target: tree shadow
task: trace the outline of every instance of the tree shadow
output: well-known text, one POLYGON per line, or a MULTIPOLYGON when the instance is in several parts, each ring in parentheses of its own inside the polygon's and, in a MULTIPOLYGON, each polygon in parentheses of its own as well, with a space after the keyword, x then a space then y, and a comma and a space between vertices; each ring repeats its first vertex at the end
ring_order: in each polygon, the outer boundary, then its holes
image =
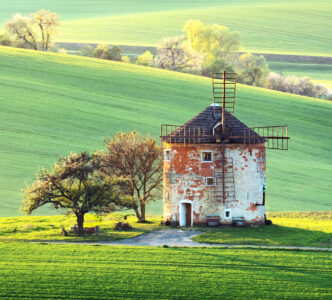
POLYGON ((193 239, 197 242, 244 245, 257 245, 280 246, 297 246, 320 247, 332 247, 332 234, 320 231, 315 231, 306 229, 276 225, 272 225, 268 226, 248 227, 241 228, 237 227, 200 228, 196 228, 205 232, 193 239))

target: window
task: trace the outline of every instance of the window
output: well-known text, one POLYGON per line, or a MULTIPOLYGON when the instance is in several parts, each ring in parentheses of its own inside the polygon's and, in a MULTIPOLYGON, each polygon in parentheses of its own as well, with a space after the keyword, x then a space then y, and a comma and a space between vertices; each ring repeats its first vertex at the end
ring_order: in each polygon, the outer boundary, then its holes
POLYGON ((210 177, 206 178, 206 185, 211 186, 215 185, 214 184, 214 178, 213 177, 210 177))
POLYGON ((225 218, 230 218, 231 216, 231 212, 228 208, 228 210, 225 210, 225 218))
POLYGON ((166 150, 165 153, 165 161, 170 161, 170 150, 166 150))
POLYGON ((202 152, 201 158, 202 162, 211 162, 212 160, 212 152, 202 152))

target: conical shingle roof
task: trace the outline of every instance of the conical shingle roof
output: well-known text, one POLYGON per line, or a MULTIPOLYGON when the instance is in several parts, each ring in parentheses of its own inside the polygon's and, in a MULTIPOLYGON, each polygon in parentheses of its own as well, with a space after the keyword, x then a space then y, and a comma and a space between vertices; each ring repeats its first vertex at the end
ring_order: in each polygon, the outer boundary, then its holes
MULTIPOLYGON (((218 105, 214 105, 212 104, 176 130, 162 138, 166 141, 173 143, 215 143, 218 135, 218 128, 221 123, 221 118, 222 108, 218 105)), ((260 137, 259 135, 227 111, 225 111, 225 123, 227 134, 223 138, 227 138, 227 143, 264 143, 265 139, 260 137)))

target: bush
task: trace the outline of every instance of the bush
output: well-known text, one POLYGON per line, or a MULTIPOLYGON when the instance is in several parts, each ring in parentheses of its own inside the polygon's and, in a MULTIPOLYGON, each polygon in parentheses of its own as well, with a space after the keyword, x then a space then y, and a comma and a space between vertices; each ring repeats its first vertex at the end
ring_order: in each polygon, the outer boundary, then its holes
POLYGON ((79 51, 78 55, 89 57, 93 57, 93 53, 94 51, 93 47, 89 45, 85 45, 85 47, 84 45, 80 51, 79 51))
POLYGON ((282 75, 271 72, 268 76, 266 80, 266 86, 267 88, 284 92, 313 97, 326 99, 330 99, 331 95, 327 87, 321 84, 316 84, 308 77, 303 77, 297 78, 299 77, 291 76, 283 77, 282 75))
POLYGON ((12 43, 7 34, 6 33, 2 33, 1 35, 0 33, 0 45, 5 46, 11 46, 12 44, 12 43))
POLYGON ((129 223, 125 222, 118 222, 115 226, 115 230, 119 231, 124 230, 128 230, 132 229, 132 227, 129 223))
POLYGON ((97 58, 110 60, 121 61, 121 49, 115 46, 111 47, 110 47, 107 45, 98 45, 96 49, 93 52, 93 57, 97 58))
POLYGON ((127 56, 122 56, 121 60, 123 61, 121 62, 130 63, 131 62, 129 57, 127 56))
POLYGON ((147 66, 153 66, 154 62, 154 58, 153 54, 149 51, 146 51, 146 52, 137 58, 136 63, 140 65, 147 66))

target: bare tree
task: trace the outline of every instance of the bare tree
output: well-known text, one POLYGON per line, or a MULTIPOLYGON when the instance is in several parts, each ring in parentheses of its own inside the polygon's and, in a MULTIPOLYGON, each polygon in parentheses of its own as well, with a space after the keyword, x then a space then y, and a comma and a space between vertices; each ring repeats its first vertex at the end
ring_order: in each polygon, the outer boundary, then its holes
POLYGON ((191 46, 184 43, 186 38, 183 36, 177 36, 164 38, 159 42, 158 50, 157 48, 159 58, 157 63, 160 68, 178 71, 200 71, 202 67, 203 56, 193 49, 191 46))
POLYGON ((59 19, 56 13, 46 10, 42 9, 35 13, 34 13, 33 17, 35 25, 40 29, 40 33, 41 37, 40 42, 40 46, 42 50, 47 51, 49 48, 52 40, 55 35, 57 26, 59 25, 59 19))
POLYGON ((136 202, 134 208, 137 217, 140 222, 146 222, 146 204, 150 201, 154 199, 158 191, 161 187, 163 162, 162 161, 162 153, 160 148, 154 139, 148 136, 143 137, 138 133, 134 131, 127 133, 120 133, 109 139, 104 140, 108 151, 104 155, 103 164, 104 162, 104 171, 110 175, 123 176, 128 179, 127 189, 127 193, 133 197, 136 202))
POLYGON ((56 209, 62 209, 67 213, 72 213, 76 214, 79 235, 84 235, 84 230, 83 226, 85 214, 89 212, 104 213, 109 213, 123 207, 128 208, 132 208, 133 204, 133 200, 131 196, 126 195, 123 188, 125 186, 126 180, 116 177, 107 175, 100 171, 99 159, 98 154, 90 155, 85 152, 80 153, 72 153, 67 157, 61 158, 59 162, 54 164, 54 167, 52 171, 42 170, 37 174, 35 182, 24 190, 24 199, 22 209, 25 213, 29 214, 34 210, 46 204, 51 204, 56 209))

